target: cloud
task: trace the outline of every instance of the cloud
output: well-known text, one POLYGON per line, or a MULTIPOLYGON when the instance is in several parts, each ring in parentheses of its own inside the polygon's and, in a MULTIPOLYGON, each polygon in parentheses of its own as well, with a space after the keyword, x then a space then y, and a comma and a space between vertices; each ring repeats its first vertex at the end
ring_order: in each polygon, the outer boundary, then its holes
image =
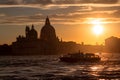
MULTIPOLYGON (((112 18, 114 22, 118 22, 113 18, 120 18, 119 13, 120 15, 119 7, 120 9, 120 6, 112 6, 108 7, 104 6, 91 6, 87 5, 85 6, 81 5, 77 6, 67 6, 67 7, 58 5, 54 6, 53 5, 50 9, 48 5, 49 10, 48 8, 47 11, 44 7, 44 5, 55 4, 60 4, 62 5, 63 3, 66 4, 70 4, 70 2, 75 1, 77 1, 73 3, 73 4, 77 4, 76 2, 78 1, 83 3, 85 0, 83 1, 84 0, 61 0, 61 3, 59 2, 60 0, 21 0, 17 2, 16 1, 17 0, 8 0, 10 1, 14 1, 14 3, 21 4, 31 4, 31 7, 32 7, 32 3, 37 5, 37 7, 39 3, 43 5, 42 7, 38 9, 34 8, 28 8, 24 7, 20 8, 22 7, 17 8, 15 7, 5 8, 1 8, 0 12, 2 17, 2 20, 0 20, 0 24, 18 24, 16 25, 25 24, 32 24, 30 23, 36 24, 40 24, 44 22, 46 16, 49 15, 51 17, 54 24, 82 24, 84 23, 86 18, 91 18, 89 17, 98 18, 104 18, 108 19, 108 18, 112 18), (2 13, 6 14, 8 15, 3 15, 2 13), (67 1, 68 1, 68 3, 64 2, 67 1)), ((86 0, 88 2, 91 1, 95 1, 93 0, 86 0)), ((101 2, 104 3, 111 0, 106 0, 106 2, 101 2)), ((100 3, 102 3, 98 0, 94 0, 97 1, 100 3)), ((117 19, 118 21, 119 23, 119 19, 117 19)), ((112 23, 112 20, 110 19, 111 21, 112 23)), ((3 0, 2 2, 4 2, 3 0)))
POLYGON ((3 14, 0 14, 0 17, 5 17, 7 15, 3 14))
MULTIPOLYGON (((87 24, 86 19, 89 18, 102 18, 106 20, 103 20, 107 23, 120 23, 120 17, 119 15, 120 11, 91 11, 93 12, 89 11, 83 12, 81 13, 80 11, 76 12, 72 11, 74 12, 66 13, 61 13, 53 14, 49 15, 51 20, 53 24, 87 24)), ((44 14, 38 13, 39 14, 32 15, 28 15, 22 16, 24 15, 18 16, 11 16, 3 15, 1 14, 2 19, 0 20, 0 24, 5 24, 3 25, 10 24, 8 25, 12 24, 17 25, 21 25, 25 24, 25 25, 29 24, 27 25, 32 24, 40 24, 44 25, 44 23, 46 16, 44 14)))
POLYGON ((43 5, 54 4, 54 1, 52 0, 34 0, 33 4, 39 4, 43 5))
MULTIPOLYGON (((17 25, 21 25, 26 24, 24 25, 28 24, 32 24, 32 23, 36 24, 40 23, 39 24, 44 21, 42 20, 46 18, 41 14, 37 14, 33 16, 4 16, 3 19, 0 20, 0 24, 5 25, 7 24, 12 25, 12 24, 17 25)), ((1 15, 0 17, 1 19, 1 15)))
POLYGON ((56 0, 53 2, 63 4, 72 4, 85 3, 97 3, 110 4, 117 3, 119 1, 117 0, 56 0))
POLYGON ((101 6, 105 7, 108 6, 106 7, 115 6, 120 6, 118 2, 119 1, 120 1, 120 0, 4 0, 0 0, 0 6, 1 8, 8 7, 23 7, 36 8, 45 10, 46 9, 47 10, 52 9, 65 8, 71 6, 78 6, 76 7, 85 6, 96 6, 101 7, 101 6))
POLYGON ((115 18, 120 17, 120 10, 118 10, 113 14, 111 15, 113 16, 117 17, 115 18))
POLYGON ((2 5, 15 5, 22 4, 26 1, 22 0, 1 0, 0 3, 2 5))
POLYGON ((14 5, 23 4, 27 5, 32 4, 47 5, 52 4, 75 4, 88 3, 96 3, 109 4, 113 4, 118 2, 118 0, 1 0, 0 3, 2 5, 14 5))

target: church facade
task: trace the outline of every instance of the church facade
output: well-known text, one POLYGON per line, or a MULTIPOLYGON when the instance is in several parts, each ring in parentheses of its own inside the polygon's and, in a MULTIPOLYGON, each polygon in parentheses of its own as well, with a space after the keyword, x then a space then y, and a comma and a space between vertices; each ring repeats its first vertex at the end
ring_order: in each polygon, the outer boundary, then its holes
POLYGON ((28 26, 26 26, 25 32, 25 36, 23 36, 19 35, 16 39, 16 41, 12 43, 12 50, 15 56, 16 55, 26 55, 41 54, 46 55, 50 54, 48 55, 54 54, 58 54, 59 46, 60 42, 57 36, 56 35, 55 29, 54 28, 50 23, 50 21, 48 17, 47 16, 45 23, 45 24, 42 28, 41 30, 40 37, 38 37, 38 33, 37 32, 34 28, 34 25, 31 26, 31 28, 28 26))

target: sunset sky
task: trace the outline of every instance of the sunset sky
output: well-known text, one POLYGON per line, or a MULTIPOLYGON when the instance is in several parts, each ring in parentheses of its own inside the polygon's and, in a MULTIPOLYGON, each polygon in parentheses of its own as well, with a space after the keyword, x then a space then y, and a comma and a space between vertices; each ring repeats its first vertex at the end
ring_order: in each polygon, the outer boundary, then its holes
POLYGON ((100 44, 104 44, 104 40, 109 37, 112 36, 120 37, 120 0, 0 0, 0 44, 6 44, 4 43, 10 44, 14 41, 15 41, 17 36, 20 35, 26 36, 25 35, 25 26, 27 25, 31 26, 33 24, 35 25, 35 29, 39 32, 37 33, 40 34, 40 31, 44 24, 46 16, 48 15, 52 24, 56 30, 57 35, 61 40, 61 38, 65 41, 74 41, 78 43, 84 42, 86 44, 96 44, 96 42, 100 44), (102 27, 102 32, 101 30, 100 35, 97 31, 100 30, 100 28, 97 30, 96 28, 94 31, 94 27, 100 25, 98 26, 102 27))

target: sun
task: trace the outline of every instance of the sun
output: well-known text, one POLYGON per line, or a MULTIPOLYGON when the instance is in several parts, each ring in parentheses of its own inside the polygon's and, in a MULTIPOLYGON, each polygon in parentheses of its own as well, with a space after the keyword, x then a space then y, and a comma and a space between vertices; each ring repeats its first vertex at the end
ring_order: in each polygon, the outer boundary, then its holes
POLYGON ((99 35, 103 33, 103 27, 100 25, 95 25, 94 27, 93 25, 93 30, 94 34, 99 35))
POLYGON ((103 22, 99 19, 94 19, 96 20, 92 20, 91 23, 93 26, 92 30, 95 35, 101 35, 103 33, 104 29, 102 23, 103 22))

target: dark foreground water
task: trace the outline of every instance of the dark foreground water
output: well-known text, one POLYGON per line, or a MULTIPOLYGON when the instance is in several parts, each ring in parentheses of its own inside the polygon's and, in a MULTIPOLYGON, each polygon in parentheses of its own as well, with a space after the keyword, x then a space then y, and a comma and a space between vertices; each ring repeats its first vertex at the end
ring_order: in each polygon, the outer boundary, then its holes
POLYGON ((58 56, 15 56, 17 57, 9 56, 5 56, 7 57, 1 56, 0 59, 0 80, 107 80, 120 80, 120 55, 118 54, 109 54, 105 53, 101 55, 103 61, 99 63, 69 63, 59 62, 58 56))

